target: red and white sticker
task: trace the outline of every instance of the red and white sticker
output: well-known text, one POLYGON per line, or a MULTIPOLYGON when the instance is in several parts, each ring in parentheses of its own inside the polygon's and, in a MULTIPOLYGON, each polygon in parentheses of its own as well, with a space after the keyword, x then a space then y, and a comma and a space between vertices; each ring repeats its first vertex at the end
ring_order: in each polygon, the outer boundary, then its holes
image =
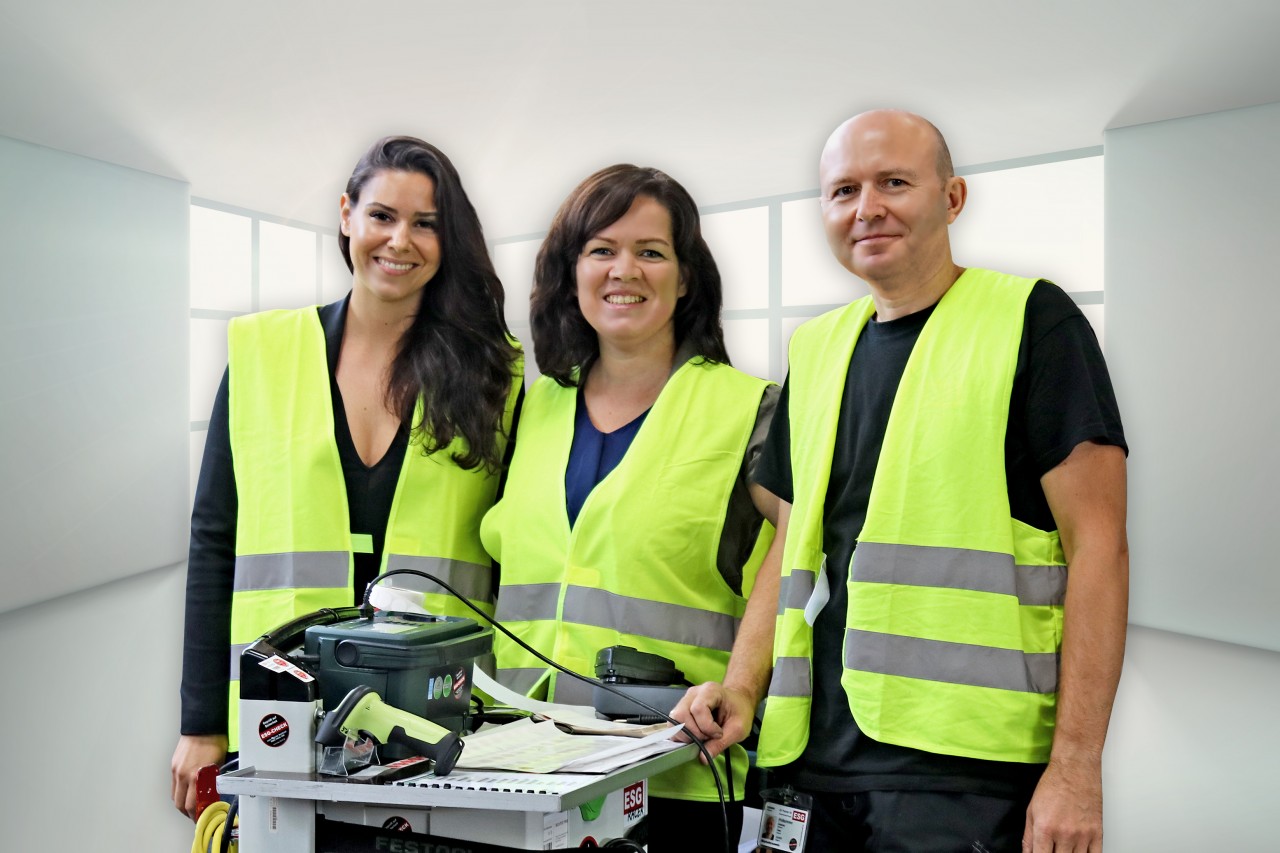
POLYGON ((624 826, 630 826, 644 817, 647 812, 647 801, 645 795, 645 782, 642 780, 623 788, 623 800, 624 826))
POLYGON ((259 736, 263 743, 272 748, 282 746, 289 738, 289 725, 287 720, 278 714, 272 713, 263 717, 259 725, 259 736))
POLYGON ((259 661, 259 665, 272 671, 277 672, 286 672, 292 675, 299 680, 305 683, 315 681, 314 677, 293 663, 278 655, 273 655, 272 657, 259 661))

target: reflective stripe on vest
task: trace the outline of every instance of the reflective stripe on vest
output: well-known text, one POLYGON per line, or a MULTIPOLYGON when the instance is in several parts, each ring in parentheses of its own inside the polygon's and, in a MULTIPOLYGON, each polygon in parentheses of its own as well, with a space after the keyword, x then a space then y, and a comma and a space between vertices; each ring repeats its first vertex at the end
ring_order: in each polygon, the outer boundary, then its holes
POLYGON ((811 665, 808 657, 780 657, 775 660, 768 692, 769 697, 808 697, 812 695, 811 665))
POLYGON ((253 643, 240 643, 230 645, 230 662, 229 669, 231 681, 238 682, 240 677, 241 657, 242 652, 253 643))
MULTIPOLYGON (((235 578, 232 598, 229 736, 232 750, 237 747, 239 650, 286 621, 322 607, 348 606, 355 600, 352 579, 352 552, 368 549, 369 535, 352 536, 345 483, 334 434, 334 418, 324 331, 315 307, 292 311, 273 311, 232 319, 229 328, 229 426, 238 501, 235 578)), ((406 451, 386 528, 382 568, 414 568, 433 574, 475 600, 488 603, 492 597, 492 565, 479 540, 479 520, 496 495, 497 477, 482 469, 464 471, 450 459, 458 444, 424 455, 420 437, 413 436, 406 451)), ((437 591, 424 596, 427 609, 447 615, 472 615, 470 610, 428 582, 404 575, 394 578, 396 585, 437 591)), ((502 431, 506 434, 522 382, 518 363, 508 396, 502 431)))
POLYGON ((781 579, 778 604, 777 615, 781 616, 787 608, 804 611, 816 588, 816 572, 801 569, 797 568, 781 579))
POLYGON ((344 551, 271 554, 249 554, 236 557, 233 591, 292 589, 297 588, 347 588, 349 555, 344 551))
POLYGON ((1056 691, 1058 679, 1058 655, 1051 653, 1025 653, 1016 649, 1004 649, 854 630, 846 631, 844 661, 848 669, 1027 693, 1052 693, 1056 691))
POLYGON ((1066 565, 1016 565, 1012 555, 948 548, 888 544, 869 542, 857 546, 863 559, 854 559, 853 580, 865 583, 892 583, 997 593, 1016 597, 1023 605, 1061 605, 1065 596, 1066 582, 1066 565))
MULTIPOLYGON (((724 581, 717 566, 717 551, 730 496, 739 473, 766 383, 725 366, 692 361, 683 364, 668 381, 620 463, 588 496, 571 530, 567 519, 564 482, 572 440, 578 392, 543 377, 528 391, 521 417, 520 438, 502 498, 481 524, 484 544, 503 568, 496 612, 511 630, 542 653, 577 672, 592 676, 596 651, 616 644, 670 657, 692 683, 722 678, 745 602, 724 581)), ((528 690, 537 685, 545 671, 537 659, 506 638, 494 637, 500 682, 528 690)), ((717 799, 705 767, 651 779, 651 795, 703 800, 717 799)), ((744 586, 753 581, 758 559, 744 568, 744 586)), ((734 761, 738 791, 746 760, 734 761)), ((547 692, 555 696, 554 676, 547 692)))
MULTIPOLYGON (((917 339, 894 400, 862 530, 849 574, 844 684, 858 726, 874 739, 933 752, 997 760, 1031 762, 1045 761, 1051 740, 1066 571, 1056 533, 1035 530, 1010 518, 1004 470, 1004 435, 1026 301, 1034 281, 968 269, 940 301, 917 339)), ((837 424, 831 399, 839 399, 857 337, 875 309, 868 298, 807 324, 792 338, 790 411, 795 498, 788 535, 775 647, 778 661, 807 660, 813 635, 804 620, 805 593, 821 562, 822 518, 837 424)), ((807 740, 810 694, 793 663, 773 678, 759 750, 760 764, 771 767, 798 757, 807 740)))
POLYGON ((729 652, 732 648, 740 618, 706 609, 625 596, 599 589, 569 586, 565 592, 562 620, 567 623, 615 629, 620 632, 679 644, 729 652))
POLYGON ((504 584, 501 587, 496 610, 497 617, 501 622, 517 621, 552 620, 556 618, 558 613, 561 584, 557 583, 523 584, 504 584))
POLYGON ((498 669, 498 682, 516 692, 527 695, 537 687, 538 683, 547 676, 547 668, 541 667, 498 669))
POLYGON ((600 589, 575 586, 564 587, 564 609, 559 608, 561 584, 523 584, 503 587, 497 614, 500 621, 555 620, 557 616, 566 623, 598 627, 669 642, 731 652, 740 618, 704 609, 619 595, 600 589), (503 603, 509 598, 515 599, 509 605, 503 603))
MULTIPOLYGON (((414 556, 403 554, 389 554, 384 560, 383 571, 411 569, 430 574, 452 587, 455 591, 476 602, 491 602, 493 597, 492 568, 490 562, 478 563, 444 557, 414 556)), ((393 586, 423 592, 447 595, 438 584, 414 575, 399 575, 387 581, 393 586)))

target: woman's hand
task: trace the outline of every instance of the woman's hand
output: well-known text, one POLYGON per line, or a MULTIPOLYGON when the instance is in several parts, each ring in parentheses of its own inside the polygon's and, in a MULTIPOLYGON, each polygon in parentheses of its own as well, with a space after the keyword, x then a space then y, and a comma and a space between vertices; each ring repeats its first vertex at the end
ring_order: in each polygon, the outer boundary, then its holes
POLYGON ((228 741, 226 735, 182 735, 171 760, 172 788, 172 797, 175 807, 194 821, 196 817, 196 777, 200 768, 210 764, 221 765, 227 753, 228 741))

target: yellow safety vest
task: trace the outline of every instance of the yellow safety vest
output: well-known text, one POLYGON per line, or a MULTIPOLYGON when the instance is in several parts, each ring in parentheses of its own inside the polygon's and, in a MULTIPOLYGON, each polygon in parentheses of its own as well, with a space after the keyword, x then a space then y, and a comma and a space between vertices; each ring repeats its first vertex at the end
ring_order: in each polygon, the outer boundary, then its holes
MULTIPOLYGON (((767 381, 694 358, 671 376, 619 465, 592 490, 571 530, 566 509, 565 478, 574 431, 577 392, 543 376, 528 392, 521 417, 519 444, 502 497, 484 519, 480 533, 487 549, 503 568, 496 615, 507 627, 539 651, 576 672, 593 675, 597 650, 619 644, 671 658, 692 683, 722 679, 746 601, 728 586, 717 567, 717 553, 730 496, 741 468, 767 381)), ((518 691, 555 693, 555 678, 538 659, 500 635, 494 639, 500 681, 518 691)), ((717 799, 709 771, 695 762, 652 778, 650 792, 657 796, 699 800, 717 799)), ((766 521, 744 572, 744 591, 748 591, 774 531, 766 521)), ((740 750, 735 759, 736 791, 741 792, 747 762, 740 750)))
MULTIPOLYGON (((261 635, 293 618, 321 608, 347 606, 353 602, 353 553, 373 550, 370 535, 352 535, 342 466, 336 444, 325 335, 315 307, 296 310, 271 311, 232 319, 229 328, 229 429, 238 502, 235 569, 230 642, 229 738, 233 751, 238 741, 239 653, 261 635)), ((479 540, 479 521, 495 499, 499 477, 483 468, 464 470, 451 460, 462 439, 428 456, 413 439, 405 455, 387 525, 381 571, 410 567, 432 574, 492 611, 492 565, 479 540)), ((430 585, 438 591, 424 596, 427 609, 445 615, 474 615, 468 608, 423 579, 405 575, 396 577, 394 585, 422 590, 430 585)), ((499 442, 505 442, 521 383, 522 364, 516 364, 499 442)))
MULTIPOLYGON (((866 519, 849 571, 843 685, 858 727, 878 741, 939 753, 993 760, 1035 763, 1047 761, 1054 728, 1066 565, 1057 531, 1040 531, 1010 517, 1003 445, 1026 304, 1035 281, 969 268, 948 290, 926 323, 912 351, 894 400, 872 487, 866 519)), ((856 340, 875 310, 870 296, 804 324, 790 344, 790 418, 794 500, 784 552, 772 676, 757 758, 762 767, 784 764, 799 756, 807 743, 812 693, 812 629, 803 615, 823 566, 823 512, 845 379, 856 340)))

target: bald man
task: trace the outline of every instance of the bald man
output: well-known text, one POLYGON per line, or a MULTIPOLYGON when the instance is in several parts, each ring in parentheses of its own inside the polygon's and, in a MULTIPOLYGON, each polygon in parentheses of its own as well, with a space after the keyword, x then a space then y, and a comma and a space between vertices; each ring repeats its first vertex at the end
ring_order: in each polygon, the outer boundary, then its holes
POLYGON ((757 473, 758 483, 779 497, 783 556, 762 567, 723 683, 692 688, 676 712, 714 755, 749 732, 753 709, 768 692, 757 757, 771 778, 814 798, 803 849, 887 851, 1100 851, 1102 827, 1101 752, 1122 662, 1127 612, 1128 561, 1125 528, 1125 442, 1116 402, 1096 336, 1072 300, 1049 282, 956 265, 947 230, 964 209, 968 187, 954 172, 944 138, 930 122, 900 110, 877 110, 850 118, 831 134, 820 159, 821 206, 828 243, 842 266, 867 283, 871 295, 806 323, 791 338, 788 380, 757 473))

